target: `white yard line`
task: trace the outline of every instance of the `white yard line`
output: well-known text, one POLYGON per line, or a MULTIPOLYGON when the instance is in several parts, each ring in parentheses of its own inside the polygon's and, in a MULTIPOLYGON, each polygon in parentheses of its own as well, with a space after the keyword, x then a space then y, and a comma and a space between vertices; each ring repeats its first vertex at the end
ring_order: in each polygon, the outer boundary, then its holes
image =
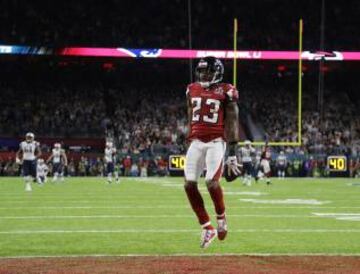
POLYGON ((188 206, 177 206, 167 205, 147 206, 140 206, 134 205, 136 206, 130 205, 124 205, 122 206, 20 206, 10 207, 12 206, 6 207, 0 207, 0 209, 25 209, 29 208, 34 209, 158 209, 187 208, 191 208, 188 206))
POLYGON ((337 220, 346 221, 360 221, 360 213, 314 213, 312 214, 319 217, 332 218, 333 218, 337 220))
MULTIPOLYGON (((22 220, 23 219, 82 219, 99 219, 103 218, 114 219, 129 218, 133 219, 154 218, 154 219, 159 218, 190 218, 194 216, 189 214, 187 215, 54 215, 48 216, 44 215, 38 216, 0 216, 0 220, 3 219, 14 219, 14 220, 18 219, 22 220)), ((318 218, 321 216, 307 215, 280 215, 274 214, 276 215, 252 214, 227 214, 227 217, 243 217, 266 218, 318 218)))
MULTIPOLYGON (((23 209, 157 209, 190 208, 189 206, 185 205, 175 205, 165 204, 163 205, 145 206, 131 205, 109 206, 49 206, 0 206, 0 210, 23 209)), ((281 206, 231 206, 230 207, 228 203, 228 207, 232 209, 360 209, 360 206, 285 206, 287 205, 281 206)), ((64 203, 61 201, 54 201, 54 203, 64 203)), ((27 201, 23 203, 28 203, 27 201)))
MULTIPOLYGON (((189 233, 199 233, 199 229, 119 229, 115 230, 20 230, 4 231, 0 231, 0 234, 96 234, 109 233, 119 234, 126 233, 147 233, 154 234, 189 233)), ((360 233, 360 229, 237 229, 228 231, 231 233, 360 233)))
POLYGON ((325 217, 330 216, 328 217, 339 216, 360 216, 360 213, 313 213, 314 215, 319 216, 325 217))

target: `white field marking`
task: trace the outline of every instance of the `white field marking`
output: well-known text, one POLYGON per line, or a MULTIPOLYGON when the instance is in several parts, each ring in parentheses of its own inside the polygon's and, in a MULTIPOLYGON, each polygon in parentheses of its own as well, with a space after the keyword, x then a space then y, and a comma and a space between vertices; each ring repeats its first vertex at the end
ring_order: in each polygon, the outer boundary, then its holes
MULTIPOLYGON (((69 204, 84 204, 85 206, 88 204, 92 205, 115 204, 119 204, 116 197, 94 197, 94 201, 83 200, 79 200, 78 201, 79 197, 75 197, 72 199, 61 200, 57 199, 50 200, 43 199, 42 200, 40 196, 39 199, 25 200, 19 201, 13 200, 3 201, 5 200, 0 201, 0 208, 4 206, 8 206, 13 204, 17 204, 19 205, 32 203, 43 204, 69 204)), ((299 205, 320 205, 329 203, 333 203, 333 201, 316 202, 312 203, 308 200, 296 201, 291 200, 293 199, 288 199, 288 201, 282 200, 261 200, 241 198, 239 201, 244 202, 250 202, 256 204, 268 204, 299 205)), ((166 195, 167 200, 163 200, 158 203, 157 200, 159 198, 152 198, 147 200, 147 202, 153 202, 157 204, 173 204, 171 198, 179 200, 177 196, 166 195)), ((336 207, 320 207, 323 208, 360 208, 360 207, 359 200, 358 200, 351 203, 359 206, 350 206, 346 207, 342 206, 336 207)), ((121 199, 121 203, 125 203, 138 202, 140 199, 134 197, 133 199, 121 199)), ((200 188, 201 193, 205 195, 209 194, 207 190, 201 190, 200 188)), ((239 204, 233 200, 229 200, 228 204, 239 204)), ((241 206, 241 208, 246 208, 246 206, 241 206)))
MULTIPOLYGON (((174 182, 167 180, 160 180, 149 178, 146 180, 139 180, 140 182, 157 185, 165 187, 183 188, 184 184, 183 182, 174 182)), ((208 194, 207 188, 206 187, 202 185, 198 185, 198 189, 204 194, 208 194)))
MULTIPOLYGON (((157 218, 188 218, 194 216, 189 214, 190 215, 58 215, 48 216, 44 215, 38 216, 0 216, 0 220, 3 219, 14 219, 14 220, 18 219, 22 220, 23 219, 95 219, 100 218, 98 219, 105 218, 114 219, 129 218, 133 219, 152 218, 156 219, 157 218)), ((266 218, 319 218, 318 216, 306 215, 277 215, 245 214, 227 214, 226 217, 243 217, 266 218)))
MULTIPOLYGON (((172 208, 181 209, 190 209, 190 206, 170 205, 145 206, 136 206, 127 205, 125 206, 14 206, 0 207, 0 210, 23 209, 42 209, 46 210, 59 209, 174 209, 172 208)), ((231 206, 231 209, 360 209, 360 206, 345 206, 347 207, 341 206, 287 206, 231 206)))
POLYGON ((238 191, 225 191, 224 194, 227 195, 242 195, 257 196, 268 195, 268 193, 258 192, 254 192, 238 191))
POLYGON ((30 208, 35 209, 33 208, 42 209, 165 209, 190 208, 190 206, 177 206, 167 205, 147 206, 136 206, 127 205, 125 206, 34 206, 4 207, 0 207, 0 209, 25 209, 30 208))
POLYGON ((183 185, 177 184, 169 184, 165 183, 160 185, 164 187, 170 187, 177 188, 181 189, 179 188, 183 188, 183 185))
POLYGON ((156 184, 160 185, 165 183, 168 184, 178 185, 182 185, 185 183, 178 182, 174 182, 167 180, 162 180, 147 178, 140 178, 133 180, 135 181, 143 183, 152 184, 156 184))
MULTIPOLYGON (((24 200, 4 200, 0 201, 0 205, 2 204, 17 203, 19 204, 24 203, 35 202, 54 203, 58 202, 59 203, 89 203, 93 204, 96 203, 113 202, 117 202, 118 197, 113 196, 109 197, 94 196, 92 201, 90 200, 78 200, 82 198, 79 195, 78 197, 74 197, 71 199, 42 199, 42 197, 38 197, 34 198, 33 196, 31 200, 22 199, 24 200)), ((128 197, 125 199, 121 199, 121 201, 126 202, 139 202, 139 197, 134 197, 130 198, 128 197)), ((164 204, 166 203, 170 204, 172 200, 169 198, 177 198, 177 196, 171 195, 167 195, 165 196, 169 199, 167 200, 163 200, 160 202, 164 204)), ((159 197, 156 198, 149 198, 145 201, 155 201, 157 205, 158 203, 159 197)))
POLYGON ((238 199, 243 202, 248 202, 262 204, 298 204, 317 205, 321 205, 331 203, 331 201, 319 201, 315 199, 294 199, 274 200, 269 200, 251 199, 238 199))
POLYGON ((331 217, 338 216, 360 216, 360 213, 311 213, 317 216, 322 216, 327 217, 327 216, 331 217))
POLYGON ((360 221, 360 216, 348 216, 346 217, 337 217, 336 220, 340 220, 351 221, 360 221))
MULTIPOLYGON (((90 201, 84 200, 77 201, 76 199, 80 198, 79 197, 75 198, 75 196, 73 200, 65 200, 63 199, 59 201, 60 200, 50 200, 40 199, 36 201, 40 201, 42 203, 63 203, 61 204, 68 203, 86 204, 94 204, 94 201, 90 201)), ((6 201, 2 200, 4 201, 0 201, 0 204, 27 204, 30 202, 28 201, 6 201)), ((99 199, 99 197, 96 198, 99 199)), ((122 201, 124 201, 123 199, 122 201)), ((33 200, 32 201, 33 203, 33 200)))
POLYGON ((219 257, 234 256, 238 257, 245 256, 253 256, 270 257, 274 256, 291 257, 295 256, 308 257, 312 256, 331 257, 337 256, 346 257, 355 257, 360 256, 360 253, 304 253, 244 253, 240 252, 238 253, 201 253, 185 253, 163 254, 146 254, 148 253, 140 254, 82 254, 78 255, 75 254, 71 255, 67 254, 61 255, 38 255, 8 256, 4 256, 0 257, 0 260, 12 259, 16 259, 51 258, 88 258, 93 257, 97 258, 106 257, 158 257, 160 258, 171 257, 219 257))
POLYGON ((323 217, 334 218, 337 220, 354 221, 360 221, 360 213, 312 213, 316 216, 323 217))
MULTIPOLYGON (((115 234, 128 233, 148 233, 152 234, 154 233, 159 234, 195 233, 199 233, 199 229, 119 229, 117 230, 20 230, 4 231, 0 231, 0 234, 88 234, 94 234, 111 233, 115 234)), ((360 229, 236 229, 234 230, 229 230, 230 233, 360 233, 360 229)))

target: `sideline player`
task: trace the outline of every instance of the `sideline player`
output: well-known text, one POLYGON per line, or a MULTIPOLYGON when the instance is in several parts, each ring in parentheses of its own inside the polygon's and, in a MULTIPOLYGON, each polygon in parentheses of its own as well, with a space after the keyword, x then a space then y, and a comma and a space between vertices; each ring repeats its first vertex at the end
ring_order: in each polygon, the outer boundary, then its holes
POLYGON ((227 233, 227 225, 225 213, 225 206, 222 189, 219 182, 222 174, 226 147, 226 141, 229 148, 228 153, 227 165, 232 172, 237 175, 240 175, 239 166, 236 156, 236 146, 239 139, 239 118, 237 101, 238 99, 238 92, 231 84, 221 83, 224 73, 224 69, 223 65, 219 59, 212 57, 205 57, 200 60, 196 68, 196 74, 197 82, 188 85, 186 93, 187 98, 188 116, 188 127, 189 131, 188 140, 191 142, 186 155, 185 174, 185 184, 184 188, 192 208, 197 217, 202 229, 200 247, 204 248, 208 247, 217 236, 219 240, 224 240, 227 233), (205 208, 203 199, 198 188, 198 180, 204 169, 206 166, 205 182, 216 210, 217 218, 217 230, 212 226, 209 216, 205 208))
POLYGON ((37 170, 36 175, 37 181, 39 185, 42 185, 47 182, 48 167, 43 159, 38 159, 37 164, 37 170))
POLYGON ((116 183, 120 182, 119 181, 118 172, 113 172, 115 171, 114 164, 115 166, 115 162, 116 148, 113 147, 113 143, 111 142, 106 142, 106 145, 104 153, 104 160, 106 164, 106 169, 107 179, 108 183, 112 183, 112 178, 114 173, 116 183))
POLYGON ((280 153, 277 158, 276 161, 277 168, 278 172, 278 176, 279 180, 280 178, 285 179, 285 172, 287 164, 287 158, 285 154, 284 155, 284 151, 280 151, 280 153))
POLYGON ((257 182, 260 179, 265 178, 267 186, 271 184, 270 178, 271 174, 271 170, 270 166, 271 156, 270 147, 268 147, 267 143, 266 143, 262 151, 260 165, 260 169, 257 174, 255 179, 256 179, 257 182))
POLYGON ((256 151, 251 145, 251 141, 247 140, 244 142, 245 146, 240 148, 241 159, 243 167, 243 184, 247 186, 251 186, 251 182, 253 173, 253 156, 255 155, 256 151))
POLYGON ((60 143, 56 143, 55 142, 53 150, 52 148, 52 153, 48 159, 47 162, 48 164, 52 159, 52 167, 53 177, 52 182, 58 181, 60 175, 60 179, 63 183, 64 179, 64 167, 67 167, 67 162, 68 164, 66 153, 65 155, 65 150, 61 148, 61 144, 60 143))
POLYGON ((22 163, 22 174, 24 178, 25 184, 25 191, 32 191, 32 187, 31 184, 32 180, 36 178, 36 159, 41 156, 40 146, 39 142, 35 141, 35 135, 29 131, 25 136, 25 141, 22 141, 19 146, 19 149, 16 154, 16 163, 22 163))

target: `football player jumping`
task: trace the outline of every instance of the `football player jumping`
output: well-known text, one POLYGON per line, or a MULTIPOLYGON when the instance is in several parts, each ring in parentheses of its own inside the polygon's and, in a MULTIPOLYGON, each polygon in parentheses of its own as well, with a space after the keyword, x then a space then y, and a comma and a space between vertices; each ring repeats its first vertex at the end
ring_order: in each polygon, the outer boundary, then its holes
POLYGON ((233 174, 240 175, 239 165, 236 156, 236 147, 239 140, 239 130, 238 91, 232 85, 221 82, 223 78, 224 70, 223 64, 219 59, 212 57, 205 57, 200 60, 196 68, 196 74, 197 82, 188 85, 186 93, 188 110, 188 126, 189 130, 188 139, 190 143, 186 156, 185 173, 185 192, 202 228, 201 239, 201 247, 206 249, 217 236, 219 240, 224 240, 227 233, 227 225, 225 213, 225 207, 222 189, 219 182, 222 174, 226 147, 228 145, 228 152, 227 165, 233 174), (205 177, 206 185, 214 205, 217 216, 217 230, 212 226, 209 216, 205 208, 203 199, 198 189, 198 179, 203 172, 206 167, 206 173, 205 177))

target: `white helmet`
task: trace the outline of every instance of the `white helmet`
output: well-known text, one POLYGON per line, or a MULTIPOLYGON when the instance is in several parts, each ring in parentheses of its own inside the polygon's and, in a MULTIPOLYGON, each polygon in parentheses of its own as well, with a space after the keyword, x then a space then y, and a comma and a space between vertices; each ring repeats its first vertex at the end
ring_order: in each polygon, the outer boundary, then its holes
POLYGON ((35 135, 31 132, 27 132, 29 133, 26 133, 25 137, 27 141, 33 141, 35 137, 35 135))
POLYGON ((54 146, 54 148, 60 149, 61 148, 61 144, 59 143, 55 143, 54 146))
POLYGON ((249 140, 245 140, 244 144, 247 145, 251 145, 251 141, 249 140))
POLYGON ((107 142, 106 143, 107 148, 108 147, 112 147, 113 145, 113 143, 109 141, 107 142))
POLYGON ((37 162, 39 163, 37 164, 43 164, 44 162, 44 160, 40 158, 40 160, 39 158, 37 162))

